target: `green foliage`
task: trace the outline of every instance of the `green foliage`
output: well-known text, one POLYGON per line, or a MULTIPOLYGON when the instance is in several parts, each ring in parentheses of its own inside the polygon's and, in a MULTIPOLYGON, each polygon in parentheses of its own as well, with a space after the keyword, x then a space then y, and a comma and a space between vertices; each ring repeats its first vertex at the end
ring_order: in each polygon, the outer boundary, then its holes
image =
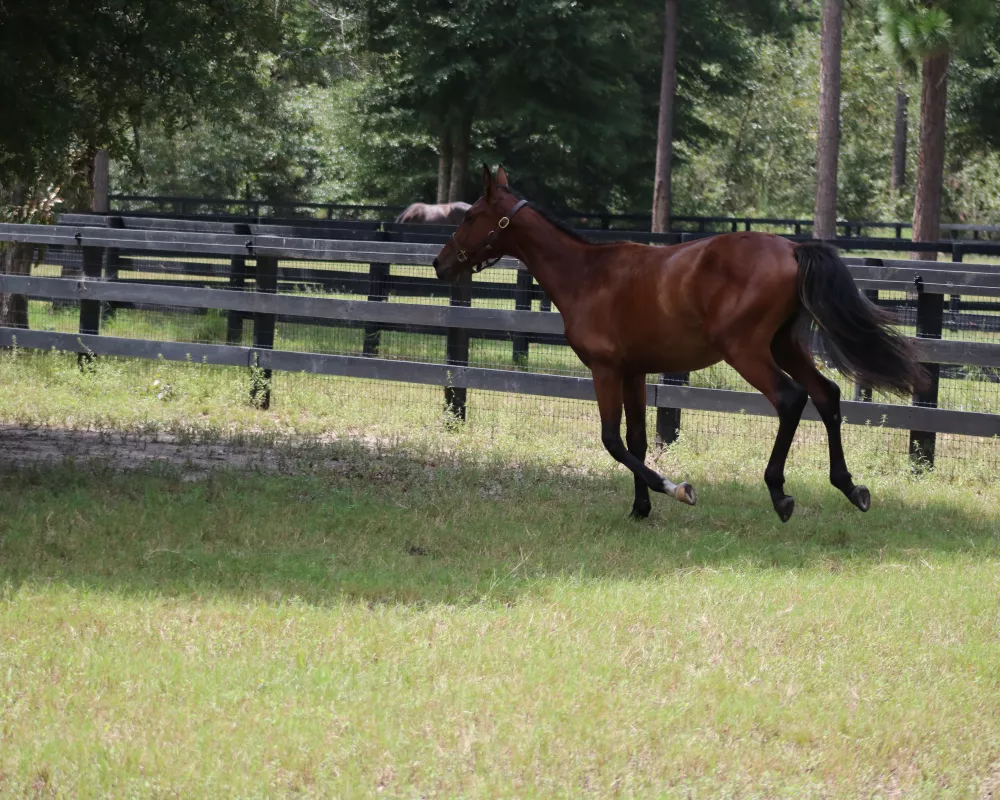
POLYGON ((153 122, 179 123, 210 111, 218 113, 240 106, 259 83, 263 54, 281 50, 283 3, 272 0, 61 0, 41 3, 24 0, 4 0, 0 11, 0 117, 6 122, 0 129, 0 183, 29 182, 41 175, 64 176, 67 153, 78 148, 83 165, 88 165, 96 148, 107 147, 119 157, 128 153, 130 144, 126 134, 153 122))
POLYGON ((995 152, 1000 151, 1000 48, 1000 13, 992 18, 980 33, 982 46, 965 52, 953 65, 950 81, 950 103, 952 111, 951 127, 957 139, 957 146, 964 154, 990 148, 995 152))
MULTIPOLYGON (((384 138, 406 151, 401 158, 374 147, 363 154, 395 200, 429 199, 434 193, 437 136, 461 114, 473 115, 473 160, 504 161, 522 190, 552 206, 644 210, 649 206, 662 47, 662 5, 658 2, 627 4, 606 1, 593 3, 469 2, 445 15, 434 3, 356 3, 358 46, 373 54, 372 79, 359 96, 358 110, 373 139, 384 138), (400 159, 410 166, 406 172, 394 171, 400 159)), ((711 96, 730 96, 742 90, 755 59, 752 29, 788 21, 777 2, 733 3, 716 0, 683 8, 678 59, 679 81, 676 129, 678 140, 710 139, 717 133, 693 113, 696 102, 711 96)))
MULTIPOLYGON (((518 190, 556 209, 649 211, 662 46, 662 0, 534 3, 527 0, 462 0, 458 5, 437 0, 100 0, 90 3, 5 1, 0 8, 0 116, 18 121, 0 128, 0 202, 17 207, 55 186, 67 209, 86 204, 94 147, 112 149, 115 190, 142 193, 244 196, 280 200, 404 203, 434 197, 441 134, 467 118, 471 123, 470 162, 506 163, 518 190)), ((681 5, 675 138, 674 212, 809 216, 812 207, 818 70, 818 3, 771 0, 709 0, 681 5)), ((997 182, 986 167, 1000 148, 996 111, 1000 104, 1000 25, 990 2, 868 0, 848 8, 844 43, 839 214, 849 217, 908 216, 911 199, 906 191, 893 200, 888 192, 896 67, 945 44, 953 49, 946 215, 988 213, 997 182)), ((910 176, 915 170, 917 124, 911 123, 910 176)))
MULTIPOLYGON (((819 62, 819 48, 814 30, 802 27, 790 42, 768 37, 759 39, 758 54, 745 94, 730 98, 710 98, 696 107, 696 114, 720 133, 713 141, 680 145, 683 161, 674 171, 675 209, 678 214, 717 214, 810 217, 813 203, 819 62)), ((896 73, 895 64, 877 45, 874 22, 867 14, 849 14, 845 21, 841 94, 841 139, 838 208, 841 218, 898 217, 912 200, 905 192, 894 207, 889 189, 892 151, 896 73)), ((910 174, 916 163, 916 126, 910 126, 910 174)))
POLYGON ((884 44, 900 63, 909 64, 956 47, 968 46, 976 41, 980 26, 987 22, 995 13, 997 4, 992 0, 881 0, 879 14, 884 44))
POLYGON ((157 194, 189 195, 215 197, 249 196, 274 200, 294 200, 308 194, 320 179, 326 159, 310 106, 310 94, 274 86, 247 106, 230 109, 226 115, 204 117, 188 124, 171 128, 163 124, 151 124, 134 138, 137 155, 134 161, 118 162, 115 177, 116 189, 128 193, 141 193, 153 186, 157 194))

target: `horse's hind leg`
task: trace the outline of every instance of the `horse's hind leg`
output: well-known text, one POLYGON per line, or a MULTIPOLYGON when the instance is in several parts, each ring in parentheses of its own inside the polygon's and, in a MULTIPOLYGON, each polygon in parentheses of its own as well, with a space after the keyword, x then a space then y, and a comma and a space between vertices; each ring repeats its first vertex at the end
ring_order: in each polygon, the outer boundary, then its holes
POLYGON ((772 343, 772 351, 778 364, 806 389, 822 419, 828 434, 830 460, 830 480, 833 486, 842 491, 855 506, 865 513, 870 507, 870 492, 865 486, 856 486, 846 464, 841 437, 840 389, 837 383, 823 376, 816 366, 811 356, 792 334, 787 325, 778 331, 772 343))
POLYGON ((779 418, 779 428, 765 472, 765 480, 775 510, 782 522, 787 522, 794 510, 794 499, 784 493, 784 466, 807 399, 806 390, 778 368, 770 353, 747 348, 726 354, 726 361, 769 400, 776 410, 779 418))

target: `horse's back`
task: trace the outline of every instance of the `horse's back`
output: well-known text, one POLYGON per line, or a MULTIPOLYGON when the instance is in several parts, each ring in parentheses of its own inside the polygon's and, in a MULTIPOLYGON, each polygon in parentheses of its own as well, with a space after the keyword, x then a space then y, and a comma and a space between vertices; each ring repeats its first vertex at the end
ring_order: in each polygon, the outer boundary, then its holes
POLYGON ((397 218, 396 222, 415 224, 458 224, 462 221, 467 210, 471 207, 469 203, 459 202, 444 204, 427 204, 418 202, 411 205, 397 218))
POLYGON ((460 224, 464 218, 465 214, 471 207, 471 204, 459 201, 449 204, 446 216, 447 221, 454 224, 460 224))
POLYGON ((420 223, 424 221, 426 204, 417 202, 410 205, 396 218, 395 223, 420 223))

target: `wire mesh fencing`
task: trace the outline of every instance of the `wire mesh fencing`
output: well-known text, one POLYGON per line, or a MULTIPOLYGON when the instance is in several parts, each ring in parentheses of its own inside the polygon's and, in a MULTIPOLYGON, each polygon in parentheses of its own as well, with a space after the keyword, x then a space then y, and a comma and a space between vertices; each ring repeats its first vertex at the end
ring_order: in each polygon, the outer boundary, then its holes
MULTIPOLYGON (((451 431, 441 388, 275 371, 267 377, 271 396, 270 423, 305 436, 374 435, 405 438, 421 431, 451 431)), ((462 304, 481 309, 553 311, 543 291, 521 270, 498 268, 475 275, 465 297, 457 297, 455 288, 437 280, 430 266, 280 258, 276 264, 276 290, 281 294, 348 300, 444 306, 462 304)), ((160 364, 108 357, 101 367, 126 387, 116 395, 109 381, 105 393, 144 410, 147 422, 158 413, 177 425, 187 413, 221 420, 235 433, 237 423, 265 428, 261 415, 252 423, 254 379, 250 370, 160 364)), ((455 364, 454 328, 276 315, 272 346, 275 350, 439 364, 455 364)), ((510 439, 529 440, 568 454, 600 448, 596 404, 586 401, 468 390, 463 430, 489 448, 510 439)), ((146 303, 102 302, 100 332, 105 336, 168 342, 259 346, 259 321, 253 313, 146 303)), ((253 291, 260 289, 261 260, 250 254, 228 257, 108 248, 103 255, 103 278, 125 284, 253 291)), ((578 377, 590 376, 560 335, 467 329, 468 345, 459 362, 475 367, 578 377)), ((763 458, 771 448, 777 421, 767 417, 685 410, 680 412, 680 448, 741 447, 763 458)), ((1000 369, 950 363, 939 368, 938 408, 1000 414, 1000 369)), ((956 295, 945 300, 942 338, 995 344, 1000 336, 1000 305, 994 297, 956 295)), ((846 425, 846 444, 867 454, 868 462, 908 469, 909 436, 906 430, 846 425)), ((936 456, 938 471, 995 469, 1000 459, 996 441, 939 433, 936 456)), ((29 304, 29 328, 72 333, 80 331, 80 303, 33 297, 29 304)), ((40 248, 32 274, 51 277, 76 277, 84 268, 81 248, 40 248)), ((666 382, 749 393, 755 391, 728 365, 721 363, 687 376, 668 378, 666 382)), ((826 433, 818 423, 804 422, 795 441, 803 464, 826 468, 826 433)), ((896 312, 903 332, 916 332, 917 292, 882 292, 878 302, 896 312)), ((909 404, 909 399, 866 395, 824 363, 824 372, 839 383, 843 398, 909 404)), ((651 435, 657 426, 656 409, 649 409, 647 427, 651 435)), ((23 369, 44 372, 50 367, 32 366, 22 357, 23 369)))

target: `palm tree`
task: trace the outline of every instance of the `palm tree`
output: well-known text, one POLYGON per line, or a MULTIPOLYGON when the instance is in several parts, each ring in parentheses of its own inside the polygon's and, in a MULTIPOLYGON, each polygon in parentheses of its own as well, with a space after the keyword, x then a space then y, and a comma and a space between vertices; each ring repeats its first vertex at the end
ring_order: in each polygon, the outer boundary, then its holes
POLYGON ((819 113, 817 156, 817 174, 813 234, 816 239, 832 239, 836 237, 837 197, 837 180, 839 149, 840 86, 843 14, 843 0, 824 0, 822 22, 819 113))
MULTIPOLYGON (((913 219, 913 240, 918 241, 935 241, 939 238, 945 149, 948 67, 953 49, 968 45, 995 10, 995 0, 881 0, 880 13, 885 44, 904 67, 915 70, 919 63, 922 79, 918 167, 913 219)), ((918 256, 935 261, 937 253, 925 253, 918 256)))
POLYGON ((665 11, 664 36, 655 171, 654 190, 652 214, 652 232, 666 232, 670 229, 671 197, 672 134, 676 84, 676 64, 678 9, 678 0, 666 0, 665 11))

